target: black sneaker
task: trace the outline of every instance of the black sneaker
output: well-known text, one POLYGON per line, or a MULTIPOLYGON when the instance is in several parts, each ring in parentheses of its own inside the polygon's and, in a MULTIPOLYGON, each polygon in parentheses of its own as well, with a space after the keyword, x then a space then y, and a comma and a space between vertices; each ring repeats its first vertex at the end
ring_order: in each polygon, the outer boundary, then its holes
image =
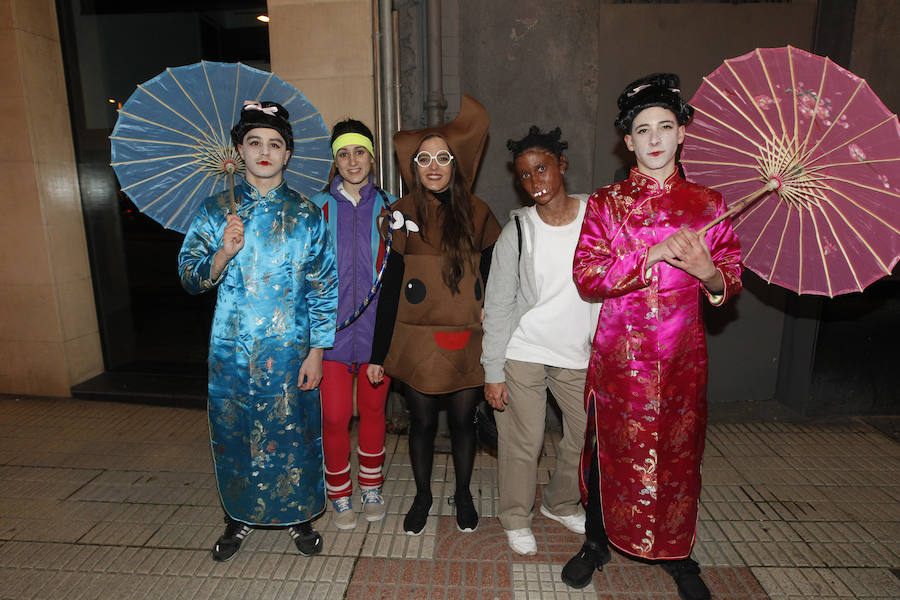
POLYGON ((404 519, 403 526, 405 532, 409 535, 413 535, 417 536, 421 534, 427 521, 428 514, 432 504, 432 497, 429 495, 416 494, 412 505, 404 519))
POLYGON ((226 515, 225 518, 226 527, 223 535, 219 537, 212 551, 212 557, 214 561, 221 562, 227 561, 234 557, 240 548, 242 542, 253 530, 249 525, 235 520, 226 515))
POLYGON ((660 565, 675 581, 679 592, 679 597, 683 600, 709 600, 711 597, 709 590, 700 576, 700 569, 698 564, 693 560, 689 558, 680 560, 662 562, 660 565))
POLYGON ((467 492, 458 492, 454 495, 453 502, 456 508, 457 529, 462 532, 472 532, 476 530, 479 522, 479 517, 474 506, 471 493, 467 492))
POLYGON ((607 546, 588 540, 583 545, 579 553, 569 560, 563 568, 561 574, 562 581, 570 587, 577 589, 583 588, 590 584, 595 570, 602 571, 603 565, 611 560, 611 552, 607 546))
POLYGON ((303 556, 308 557, 321 553, 323 540, 320 534, 315 530, 309 522, 304 522, 289 528, 289 533, 294 541, 299 553, 303 556))

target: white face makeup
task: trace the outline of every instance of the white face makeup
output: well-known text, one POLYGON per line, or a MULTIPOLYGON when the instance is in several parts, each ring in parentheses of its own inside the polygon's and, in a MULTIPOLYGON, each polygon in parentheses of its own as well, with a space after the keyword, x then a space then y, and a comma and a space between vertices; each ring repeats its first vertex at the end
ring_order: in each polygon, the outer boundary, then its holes
POLYGON ((280 183, 284 167, 290 159, 290 152, 286 147, 285 141, 276 130, 268 128, 254 128, 245 135, 242 144, 237 147, 246 167, 246 177, 248 182, 258 188, 271 188, 280 183))
POLYGON ((677 118, 671 110, 661 107, 650 107, 640 112, 635 118, 632 124, 631 133, 625 136, 624 140, 629 150, 635 153, 639 171, 663 182, 675 169, 675 160, 678 147, 684 140, 684 126, 678 124, 677 118))

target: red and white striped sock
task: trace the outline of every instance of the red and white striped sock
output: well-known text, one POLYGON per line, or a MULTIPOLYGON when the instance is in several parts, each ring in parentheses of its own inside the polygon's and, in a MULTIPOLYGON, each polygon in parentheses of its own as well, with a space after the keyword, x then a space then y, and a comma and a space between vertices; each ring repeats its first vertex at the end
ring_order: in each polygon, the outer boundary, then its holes
POLYGON ((369 454, 357 448, 359 467, 358 481, 361 489, 380 488, 384 481, 382 470, 385 458, 385 450, 383 447, 380 452, 376 454, 369 454))
POLYGON ((352 486, 350 478, 350 465, 348 464, 346 468, 338 472, 331 472, 326 469, 325 474, 326 487, 327 497, 332 500, 342 497, 351 495, 352 491, 352 486))

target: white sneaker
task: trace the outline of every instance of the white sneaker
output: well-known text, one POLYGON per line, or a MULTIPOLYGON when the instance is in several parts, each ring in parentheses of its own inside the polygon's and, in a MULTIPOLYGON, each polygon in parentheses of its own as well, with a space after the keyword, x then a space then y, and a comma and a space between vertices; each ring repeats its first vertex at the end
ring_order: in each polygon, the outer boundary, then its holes
POLYGON ((334 499, 332 502, 334 511, 332 517, 332 521, 338 529, 345 530, 355 529, 357 522, 356 515, 352 508, 350 496, 345 496, 334 499))
POLYGON ((560 523, 573 532, 579 534, 585 534, 586 514, 582 511, 574 515, 566 516, 559 516, 552 513, 542 504, 540 507, 540 512, 545 516, 560 523))
POLYGON ((514 552, 523 555, 535 555, 537 551, 536 541, 531 528, 524 528, 513 530, 505 530, 509 546, 514 552))

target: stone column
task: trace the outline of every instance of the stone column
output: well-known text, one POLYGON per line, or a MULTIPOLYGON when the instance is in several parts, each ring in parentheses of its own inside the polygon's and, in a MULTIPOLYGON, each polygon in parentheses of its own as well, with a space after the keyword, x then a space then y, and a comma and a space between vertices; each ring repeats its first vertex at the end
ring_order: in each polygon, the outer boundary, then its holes
POLYGON ((101 372, 103 368, 72 139, 55 4, 54 0, 0 0, 0 127, 0 283, 0 393, 68 396, 70 387, 101 372))
POLYGON ((375 131, 375 113, 373 37, 373 0, 268 0, 270 53, 272 71, 286 81, 297 87, 321 112, 326 125, 329 129, 338 121, 351 117, 362 121, 375 131))

